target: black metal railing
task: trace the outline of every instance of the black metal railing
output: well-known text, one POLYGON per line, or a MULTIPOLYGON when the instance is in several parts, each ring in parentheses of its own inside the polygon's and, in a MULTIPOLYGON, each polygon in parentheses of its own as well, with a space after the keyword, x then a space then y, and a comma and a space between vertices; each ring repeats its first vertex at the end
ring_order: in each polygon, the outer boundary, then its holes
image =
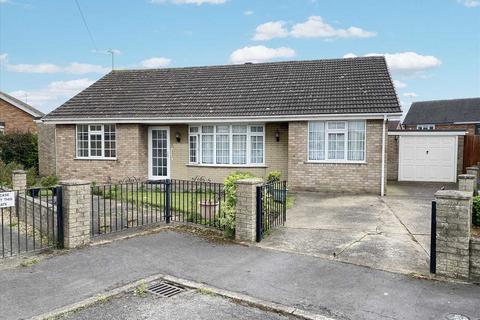
POLYGON ((265 236, 269 234, 271 230, 279 226, 283 226, 286 220, 287 196, 287 185, 286 181, 271 182, 257 187, 256 194, 256 241, 260 242, 265 236))
POLYGON ((114 184, 92 186, 91 202, 92 206, 92 236, 96 236, 142 226, 173 222, 190 223, 222 229, 220 219, 223 215, 222 208, 225 196, 223 183, 203 182, 173 179, 175 180, 166 180, 142 182, 125 182, 114 184))
POLYGON ((33 188, 22 190, 15 190, 1 189, 0 192, 14 198, 13 206, 9 205, 0 209, 1 247, 1 258, 13 256, 28 252, 50 248, 63 247, 63 225, 62 202, 61 196, 62 192, 61 186, 51 188, 33 188))

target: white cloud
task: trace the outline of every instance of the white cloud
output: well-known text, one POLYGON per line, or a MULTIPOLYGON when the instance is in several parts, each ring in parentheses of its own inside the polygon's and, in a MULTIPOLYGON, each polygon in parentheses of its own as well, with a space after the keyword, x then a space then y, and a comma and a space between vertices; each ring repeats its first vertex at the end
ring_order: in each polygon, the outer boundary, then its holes
POLYGON ((296 24, 292 27, 291 34, 293 37, 302 38, 365 38, 377 36, 376 32, 367 31, 357 27, 350 27, 346 29, 336 29, 331 25, 327 23, 319 16, 310 16, 306 22, 296 24))
POLYGON ((154 57, 141 61, 141 65, 146 68, 159 68, 168 66, 171 62, 171 59, 163 57, 154 57))
POLYGON ((271 21, 257 26, 255 36, 254 34, 253 40, 268 40, 274 38, 280 38, 287 37, 289 34, 288 30, 285 27, 285 21, 271 21))
MULTIPOLYGON (((390 69, 393 72, 401 73, 406 74, 412 74, 420 72, 429 69, 440 66, 442 64, 441 60, 433 56, 429 55, 422 55, 415 52, 402 52, 398 53, 369 53, 364 56, 384 56, 386 59, 390 69)), ((349 53, 343 56, 345 58, 349 58, 356 57, 356 55, 352 53, 349 53)))
POLYGON ((419 97, 417 96, 419 95, 414 92, 409 92, 405 93, 402 95, 408 98, 414 98, 419 97))
POLYGON ((304 22, 294 24, 289 32, 286 27, 286 23, 283 21, 273 21, 262 24, 257 27, 253 40, 267 40, 275 38, 280 38, 290 36, 297 38, 323 38, 327 39, 344 38, 367 38, 377 36, 376 32, 369 31, 356 27, 352 26, 346 29, 337 29, 323 20, 321 16, 311 16, 304 22))
POLYGON ((45 74, 60 73, 77 74, 100 73, 98 74, 107 73, 110 69, 98 65, 88 64, 73 62, 66 66, 61 66, 53 64, 48 63, 32 64, 7 64, 6 66, 8 71, 23 73, 36 73, 45 74))
POLYGON ((354 58, 358 56, 352 53, 348 53, 344 55, 343 58, 354 58))
POLYGON ((3 53, 1 54, 0 55, 0 62, 2 62, 7 61, 8 55, 7 53, 3 53))
POLYGON ((239 64, 247 62, 252 62, 257 63, 280 59, 293 57, 296 54, 294 50, 288 47, 270 48, 261 45, 259 46, 248 46, 235 50, 230 56, 230 62, 235 64, 239 64))
POLYGON ((197 5, 208 4, 222 4, 226 2, 228 0, 152 0, 149 2, 156 4, 170 3, 177 4, 193 4, 197 5))
POLYGON ((480 1, 476 0, 457 0, 457 2, 467 7, 471 8, 480 6, 480 1))
POLYGON ((250 10, 247 10, 243 12, 244 15, 249 16, 254 14, 254 11, 250 10))
POLYGON ((393 80, 393 83, 394 85, 397 89, 404 88, 408 85, 407 84, 399 80, 393 80))
POLYGON ((48 111, 55 107, 57 107, 61 104, 81 91, 95 82, 96 81, 85 78, 80 79, 63 81, 56 81, 52 82, 46 87, 31 91, 19 90, 10 92, 11 95, 23 101, 27 100, 27 103, 39 108, 44 111, 48 111))

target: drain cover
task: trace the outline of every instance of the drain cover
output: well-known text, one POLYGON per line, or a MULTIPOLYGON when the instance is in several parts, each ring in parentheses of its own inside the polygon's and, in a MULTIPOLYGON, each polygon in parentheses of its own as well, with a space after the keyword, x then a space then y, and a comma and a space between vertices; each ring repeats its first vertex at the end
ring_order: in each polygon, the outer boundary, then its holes
POLYGON ((171 297, 185 291, 185 288, 177 284, 172 283, 164 281, 157 283, 150 286, 146 289, 147 292, 163 297, 171 297))
POLYGON ((470 320, 470 318, 462 315, 460 314, 449 314, 444 318, 447 320, 470 320))

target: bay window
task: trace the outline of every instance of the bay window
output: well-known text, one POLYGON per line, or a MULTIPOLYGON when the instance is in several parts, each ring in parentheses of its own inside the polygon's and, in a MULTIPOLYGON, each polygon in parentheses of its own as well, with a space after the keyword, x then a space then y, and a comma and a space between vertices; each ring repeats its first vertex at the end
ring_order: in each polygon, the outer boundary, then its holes
POLYGON ((85 125, 76 125, 76 152, 77 158, 94 159, 112 159, 116 158, 116 127, 112 124, 97 124, 91 125, 85 124, 85 125))
POLYGON ((211 125, 189 126, 189 161, 193 164, 218 165, 262 165, 264 162, 264 125, 211 125))
POLYGON ((309 122, 308 129, 308 161, 329 162, 361 162, 365 161, 365 120, 355 120, 353 121, 315 121, 309 122))

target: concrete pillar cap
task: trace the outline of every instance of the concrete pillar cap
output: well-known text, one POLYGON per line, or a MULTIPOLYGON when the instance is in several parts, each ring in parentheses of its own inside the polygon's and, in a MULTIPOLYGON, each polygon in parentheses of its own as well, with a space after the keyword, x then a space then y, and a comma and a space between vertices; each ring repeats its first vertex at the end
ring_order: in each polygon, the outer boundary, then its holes
POLYGON ((59 182, 59 185, 64 186, 68 186, 85 185, 89 185, 90 183, 89 181, 83 180, 73 179, 71 180, 64 180, 59 182))
POLYGON ((473 192, 466 191, 452 190, 440 190, 435 193, 435 197, 439 199, 448 199, 467 200, 472 199, 473 195, 473 192))
POLYGON ((11 173, 16 174, 26 174, 26 171, 21 169, 17 169, 19 170, 13 170, 13 172, 11 173))
POLYGON ((462 174, 458 176, 458 179, 472 179, 472 180, 476 178, 475 175, 469 174, 462 174))
POLYGON ((248 179, 243 179, 237 180, 236 184, 243 184, 252 185, 259 184, 263 183, 263 179, 259 178, 246 178, 248 179))

